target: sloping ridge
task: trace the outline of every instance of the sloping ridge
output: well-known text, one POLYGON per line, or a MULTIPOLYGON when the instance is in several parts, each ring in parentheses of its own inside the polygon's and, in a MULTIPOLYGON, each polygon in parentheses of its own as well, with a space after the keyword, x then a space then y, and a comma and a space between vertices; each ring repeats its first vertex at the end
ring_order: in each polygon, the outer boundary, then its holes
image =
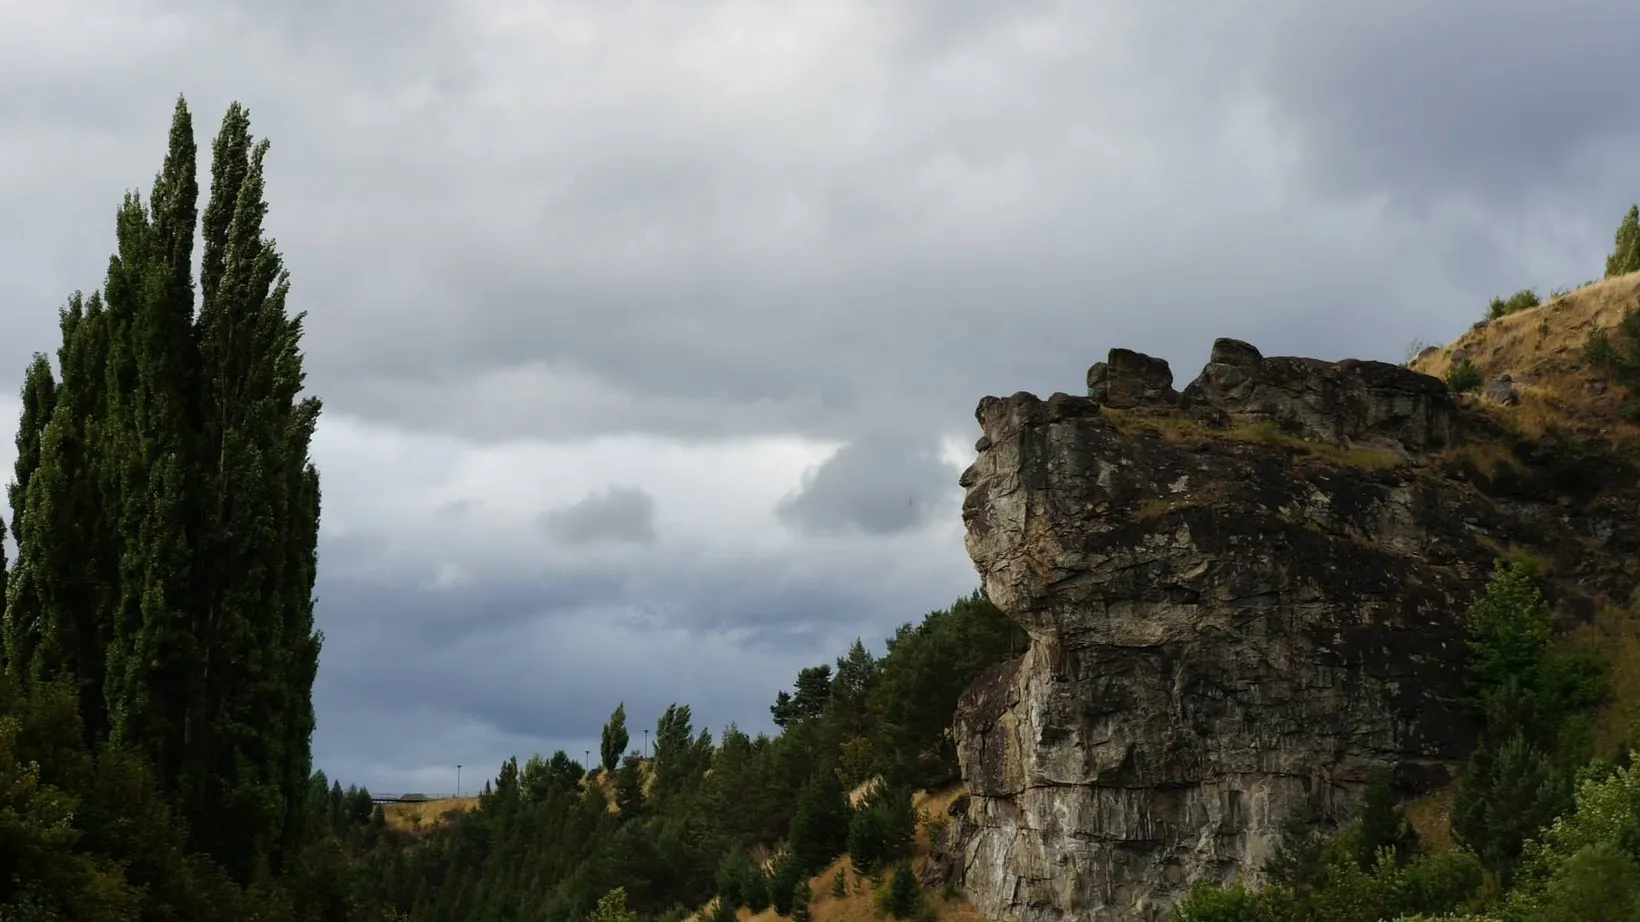
MULTIPOLYGON (((1347 815, 1374 764, 1389 764, 1406 794, 1446 786, 1470 748, 1476 728, 1462 710, 1463 612, 1502 555, 1528 548, 1555 574, 1548 591, 1559 612, 1576 619, 1635 589, 1631 563, 1640 549, 1635 468, 1607 446, 1522 430, 1518 410, 1452 394, 1432 375, 1386 363, 1263 357, 1251 344, 1220 339, 1201 375, 1180 393, 1162 360, 1119 349, 1090 370, 1088 395, 987 397, 979 406, 978 459, 962 477, 967 544, 988 595, 1033 637, 1026 655, 983 676, 960 703, 954 730, 971 799, 944 844, 951 875, 981 913, 1000 920, 1163 920, 1193 879, 1256 879, 1288 812, 1308 800, 1330 824, 1347 815)), ((1515 334, 1537 322, 1518 315, 1470 332, 1494 376, 1522 346, 1515 334)), ((1547 313, 1587 310, 1596 323, 1616 322, 1609 304, 1640 286, 1631 276, 1547 313)), ((1539 381, 1562 388, 1579 372, 1570 351, 1538 369, 1539 381)), ((1419 367, 1434 371, 1446 355, 1428 354, 1419 367)))

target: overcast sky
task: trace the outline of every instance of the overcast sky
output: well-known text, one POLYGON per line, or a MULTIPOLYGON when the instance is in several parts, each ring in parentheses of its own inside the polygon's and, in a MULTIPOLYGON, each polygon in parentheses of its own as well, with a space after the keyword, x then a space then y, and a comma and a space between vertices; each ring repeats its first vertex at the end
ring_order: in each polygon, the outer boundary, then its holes
MULTIPOLYGON (((314 450, 324 483, 318 618, 326 638, 317 690, 316 763, 333 776, 380 790, 451 791, 457 762, 469 789, 510 754, 592 749, 606 714, 624 698, 638 739, 669 701, 691 703, 700 726, 768 727, 767 705, 801 666, 831 660, 858 634, 871 643, 977 585, 961 541, 956 480, 978 434, 971 412, 982 395, 1081 390, 1086 367, 1116 345, 1168 357, 1181 384, 1195 375, 1215 336, 1238 336, 1272 353, 1402 360, 1411 340, 1447 341, 1479 317, 1491 295, 1598 278, 1620 214, 1640 196, 1640 110, 1633 55, 1640 5, 1621 0, 979 2, 866 0, 412 0, 349 2, 0 0, 0 372, 19 382, 30 352, 55 349, 55 311, 71 290, 100 288, 122 191, 152 183, 176 94, 187 95, 205 152, 229 101, 248 105, 255 134, 270 138, 267 223, 293 272, 293 308, 309 311, 309 382, 327 406, 314 450)), ((15 388, 3 388, 0 415, 16 419, 15 388)))

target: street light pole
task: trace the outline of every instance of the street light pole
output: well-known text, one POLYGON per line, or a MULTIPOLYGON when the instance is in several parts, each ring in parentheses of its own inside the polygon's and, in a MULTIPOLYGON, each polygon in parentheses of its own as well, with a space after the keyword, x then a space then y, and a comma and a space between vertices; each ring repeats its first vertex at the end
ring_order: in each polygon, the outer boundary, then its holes
POLYGON ((457 766, 458 772, 458 780, 456 792, 458 799, 461 795, 461 772, 462 766, 459 762, 457 766))
POLYGON ((649 754, 649 731, 647 727, 644 730, 645 737, 644 754, 645 758, 648 758, 649 754))

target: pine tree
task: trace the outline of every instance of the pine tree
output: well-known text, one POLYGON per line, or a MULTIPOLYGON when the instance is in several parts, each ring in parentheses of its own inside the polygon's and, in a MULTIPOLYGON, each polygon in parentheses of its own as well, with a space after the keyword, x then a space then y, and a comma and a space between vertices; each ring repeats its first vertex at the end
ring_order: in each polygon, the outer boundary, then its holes
POLYGON ((1614 234, 1614 249, 1607 259, 1605 275, 1608 278, 1640 270, 1640 206, 1631 206, 1614 234))
POLYGON ((921 888, 908 863, 902 862, 897 865, 891 878, 887 892, 886 907, 893 918, 906 919, 915 914, 921 902, 921 888))
POLYGON ((791 917, 794 922, 809 922, 811 915, 811 906, 813 898, 809 881, 805 878, 799 881, 794 889, 791 901, 791 917))
POLYGON ((1373 769, 1369 776, 1362 804, 1360 820, 1355 839, 1357 864, 1362 870, 1370 872, 1376 863, 1379 849, 1386 847, 1392 848, 1398 860, 1405 861, 1416 847, 1416 835, 1405 818, 1396 799, 1389 770, 1381 766, 1373 769))
POLYGON ((850 812, 846 796, 833 773, 822 770, 799 797, 790 827, 789 841, 792 853, 798 865, 806 872, 812 873, 822 869, 846 848, 850 819, 850 812))
POLYGON ((615 772, 630 741, 626 725, 626 716, 624 702, 620 702, 603 728, 600 746, 601 763, 606 772, 615 772))

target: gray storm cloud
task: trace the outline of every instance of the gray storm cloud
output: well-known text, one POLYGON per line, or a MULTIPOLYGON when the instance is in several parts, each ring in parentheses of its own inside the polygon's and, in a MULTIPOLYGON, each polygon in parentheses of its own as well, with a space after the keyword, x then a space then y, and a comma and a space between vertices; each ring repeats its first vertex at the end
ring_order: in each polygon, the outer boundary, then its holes
MULTIPOLYGON (((1640 197, 1640 98, 1630 90, 1640 7, 1620 0, 1313 3, 1292 0, 1016 4, 957 1, 762 3, 561 2, 292 4, 62 0, 0 9, 0 232, 0 374, 18 384, 31 352, 56 347, 56 310, 69 292, 101 285, 121 195, 154 177, 176 92, 188 93, 203 149, 230 99, 248 104, 256 134, 269 136, 267 224, 292 270, 291 307, 308 311, 308 385, 327 402, 322 428, 416 431, 444 445, 564 444, 637 432, 701 446, 760 435, 847 444, 770 510, 768 551, 755 559, 720 560, 657 536, 656 512, 675 498, 630 487, 597 493, 542 515, 547 562, 499 569, 482 535, 480 506, 456 500, 425 522, 327 491, 317 618, 327 638, 319 683, 317 753, 333 776, 382 785, 457 747, 493 764, 519 747, 591 734, 614 701, 695 701, 714 723, 764 721, 774 688, 860 632, 869 640, 974 587, 956 523, 954 472, 933 454, 939 437, 974 438, 973 409, 981 395, 1078 389, 1087 365, 1118 344, 1167 357, 1187 380, 1220 334, 1250 340, 1269 353, 1400 360, 1408 340, 1445 341, 1479 317, 1491 295, 1594 278, 1622 210, 1640 197), (453 559, 472 579, 436 587, 426 578, 453 559), (413 699, 415 740, 359 728, 400 726, 413 699)), ((351 491, 392 490, 386 460, 328 457, 351 491)))
POLYGON ((537 520, 538 527, 555 540, 569 544, 628 543, 644 544, 653 542, 656 537, 655 525, 656 505, 654 497, 640 487, 621 485, 613 485, 602 491, 594 493, 573 504, 542 513, 537 520))

